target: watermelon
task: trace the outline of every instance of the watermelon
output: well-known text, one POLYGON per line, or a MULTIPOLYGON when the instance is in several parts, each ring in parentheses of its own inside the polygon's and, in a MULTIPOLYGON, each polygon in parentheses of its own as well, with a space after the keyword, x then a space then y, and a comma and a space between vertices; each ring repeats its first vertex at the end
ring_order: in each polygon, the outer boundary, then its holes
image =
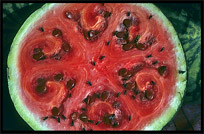
POLYGON ((183 97, 186 84, 186 66, 185 59, 182 47, 177 35, 172 25, 157 7, 150 3, 143 4, 46 4, 31 15, 23 24, 13 41, 8 58, 8 78, 9 92, 16 109, 22 118, 35 130, 161 130, 164 125, 171 119, 177 110, 183 97))

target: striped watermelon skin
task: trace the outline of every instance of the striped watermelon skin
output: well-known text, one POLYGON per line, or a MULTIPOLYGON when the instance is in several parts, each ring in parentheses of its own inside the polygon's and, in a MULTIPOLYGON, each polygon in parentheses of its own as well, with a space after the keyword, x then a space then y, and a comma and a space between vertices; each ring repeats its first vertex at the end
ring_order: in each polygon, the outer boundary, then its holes
MULTIPOLYGON (((181 43, 186 54, 187 63, 188 71, 188 80, 189 80, 185 98, 184 99, 186 103, 188 103, 195 99, 195 102, 200 102, 199 97, 200 88, 201 83, 200 76, 201 78, 200 69, 200 61, 201 51, 200 53, 201 47, 201 40, 200 36, 201 32, 200 30, 200 26, 199 22, 198 24, 191 20, 188 24, 186 30, 181 28, 178 24, 183 24, 187 21, 187 16, 185 16, 185 11, 183 15, 182 15, 184 19, 178 19, 177 15, 180 12, 176 12, 172 13, 173 12, 166 9, 162 10, 162 6, 157 5, 173 24, 177 32, 178 32, 181 43), (196 96, 192 96, 191 93, 193 93, 196 92, 196 96), (195 35, 193 36, 190 35, 195 35)), ((5 17, 4 25, 3 27, 4 32, 11 35, 10 37, 12 41, 14 34, 9 34, 13 32, 15 33, 18 30, 15 25, 20 25, 22 24, 14 23, 19 19, 16 19, 19 13, 15 12, 16 13, 11 14, 7 17, 5 17), (9 25, 14 27, 11 28, 5 23, 10 21, 9 25)), ((12 123, 13 118, 9 118, 5 119, 4 117, 4 120, 8 120, 7 123, 12 123)), ((6 128, 11 128, 11 126, 15 127, 15 129, 21 129, 21 127, 13 125, 10 126, 6 128)), ((4 40, 7 43, 3 43, 5 48, 5 44, 11 44, 11 42, 4 40)), ((8 53, 9 47, 8 47, 6 52, 7 53, 8 53)), ((25 11, 25 9, 20 9, 21 11, 25 11)), ((35 4, 31 6, 35 8, 35 4)), ((5 34, 4 38, 5 40, 6 35, 5 33, 4 36, 5 34)), ((4 52, 4 56, 7 55, 4 52)), ((27 123, 23 125, 27 126, 27 123)), ((29 127, 26 128, 31 130, 29 127)), ((38 6, 36 6, 37 10, 38 6)), ((20 123, 16 123, 14 124, 18 124, 20 123)), ((6 74, 3 75, 6 76, 6 74)))

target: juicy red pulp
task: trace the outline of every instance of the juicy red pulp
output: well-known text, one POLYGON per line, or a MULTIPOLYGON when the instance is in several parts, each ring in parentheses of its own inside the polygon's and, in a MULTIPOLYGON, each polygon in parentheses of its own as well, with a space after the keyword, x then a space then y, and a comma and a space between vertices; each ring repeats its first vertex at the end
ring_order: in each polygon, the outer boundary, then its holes
POLYGON ((114 129, 127 130, 142 129, 143 126, 157 116, 162 112, 161 108, 167 107, 170 99, 175 90, 174 86, 175 82, 176 69, 175 60, 172 44, 168 39, 169 37, 159 23, 153 17, 149 18, 150 14, 142 8, 136 6, 124 4, 87 4, 69 4, 56 7, 55 11, 49 11, 37 24, 24 41, 19 63, 21 75, 21 84, 23 88, 21 94, 26 106, 41 117, 52 129, 69 130, 110 130, 114 129))

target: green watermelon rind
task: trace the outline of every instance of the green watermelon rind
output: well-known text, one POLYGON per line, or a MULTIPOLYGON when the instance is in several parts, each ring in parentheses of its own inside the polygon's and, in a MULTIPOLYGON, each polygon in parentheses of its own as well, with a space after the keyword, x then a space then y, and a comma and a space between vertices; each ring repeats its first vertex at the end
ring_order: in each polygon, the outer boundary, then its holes
MULTIPOLYGON (((8 74, 8 78, 9 92, 12 100, 16 109, 19 114, 29 125, 32 129, 37 130, 50 130, 47 125, 45 121, 44 123, 41 118, 36 115, 33 114, 24 104, 20 97, 21 92, 20 79, 21 79, 19 73, 17 66, 18 68, 18 60, 20 49, 22 46, 20 45, 27 33, 32 29, 34 25, 46 12, 51 10, 58 6, 55 5, 61 5, 59 4, 54 3, 50 4, 51 3, 43 5, 40 9, 39 9, 34 12, 24 23, 16 35, 11 46, 11 49, 8 58, 8 68, 7 70, 8 74)), ((172 98, 170 102, 169 101, 170 104, 168 108, 164 110, 160 116, 155 118, 151 123, 144 125, 146 126, 142 129, 145 130, 161 130, 172 118, 176 112, 180 105, 183 97, 186 85, 186 76, 187 72, 183 73, 185 74, 179 74, 179 72, 177 76, 176 89, 176 93, 172 98)), ((161 24, 164 26, 171 36, 170 39, 175 45, 174 50, 175 48, 177 63, 177 69, 179 70, 186 71, 186 63, 183 51, 183 49, 179 40, 177 34, 172 25, 160 10, 154 5, 150 3, 139 3, 135 5, 137 5, 142 7, 149 11, 153 16, 158 18, 159 20, 160 18, 163 23, 161 24)))

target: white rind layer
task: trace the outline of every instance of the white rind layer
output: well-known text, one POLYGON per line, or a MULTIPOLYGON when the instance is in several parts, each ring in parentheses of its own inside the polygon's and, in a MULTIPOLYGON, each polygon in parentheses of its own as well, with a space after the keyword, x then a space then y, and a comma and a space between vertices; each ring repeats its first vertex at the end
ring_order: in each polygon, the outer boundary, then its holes
MULTIPOLYGON (((17 111, 22 118, 35 130, 50 130, 50 128, 48 128, 46 123, 41 121, 40 117, 36 116, 30 111, 28 109, 24 104, 19 96, 21 87, 20 86, 20 75, 18 69, 18 61, 21 45, 20 45, 24 38, 32 29, 36 22, 48 11, 52 10, 56 7, 60 5, 61 4, 52 3, 54 4, 46 4, 39 9, 34 12, 24 23, 16 35, 11 46, 11 49, 8 58, 8 68, 7 70, 8 74, 8 78, 9 92, 12 100, 17 111)), ((176 93, 172 100, 169 102, 170 106, 162 112, 162 114, 157 118, 153 120, 150 124, 146 124, 146 125, 143 130, 161 130, 165 124, 166 125, 169 122, 176 112, 181 103, 186 85, 186 76, 187 72, 183 73, 185 74, 178 74, 177 76, 176 89, 176 93)), ((173 42, 174 46, 175 44, 174 49, 176 52, 177 69, 180 70, 186 71, 186 64, 184 55, 182 47, 177 35, 177 34, 172 25, 159 9, 154 5, 150 3, 144 3, 146 4, 138 3, 140 4, 135 4, 137 5, 144 8, 157 18, 162 20, 162 25, 166 28, 167 32, 171 35, 170 40, 173 42)))

